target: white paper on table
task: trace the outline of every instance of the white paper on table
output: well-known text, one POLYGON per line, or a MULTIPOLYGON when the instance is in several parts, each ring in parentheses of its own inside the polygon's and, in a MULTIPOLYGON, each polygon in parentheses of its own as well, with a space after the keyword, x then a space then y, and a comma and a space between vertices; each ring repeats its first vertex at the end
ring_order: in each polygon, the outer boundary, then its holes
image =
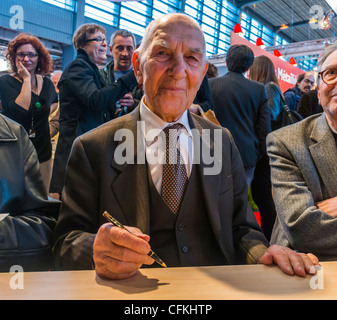
POLYGON ((9 215, 9 213, 0 213, 0 221, 1 221, 9 215))

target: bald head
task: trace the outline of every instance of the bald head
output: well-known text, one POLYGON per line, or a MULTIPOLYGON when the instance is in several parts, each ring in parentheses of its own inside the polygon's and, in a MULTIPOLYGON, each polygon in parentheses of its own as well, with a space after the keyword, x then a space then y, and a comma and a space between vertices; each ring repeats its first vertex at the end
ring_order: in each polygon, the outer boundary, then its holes
MULTIPOLYGON (((152 21, 147 27, 143 38, 141 44, 137 50, 139 57, 146 53, 147 50, 150 46, 155 36, 160 34, 165 27, 178 23, 182 25, 186 25, 189 28, 193 28, 199 31, 202 38, 203 57, 206 61, 206 54, 205 41, 203 33, 198 23, 193 19, 185 14, 179 13, 170 13, 160 17, 157 19, 152 21)), ((183 34, 184 32, 182 29, 181 31, 183 34)))
POLYGON ((184 14, 176 13, 165 15, 151 22, 146 29, 145 34, 140 47, 135 52, 133 58, 134 70, 138 83, 143 84, 144 94, 144 102, 150 110, 166 121, 169 122, 174 121, 180 117, 185 110, 189 108, 193 101, 204 77, 206 73, 208 65, 206 58, 204 36, 198 24, 191 18, 184 14))

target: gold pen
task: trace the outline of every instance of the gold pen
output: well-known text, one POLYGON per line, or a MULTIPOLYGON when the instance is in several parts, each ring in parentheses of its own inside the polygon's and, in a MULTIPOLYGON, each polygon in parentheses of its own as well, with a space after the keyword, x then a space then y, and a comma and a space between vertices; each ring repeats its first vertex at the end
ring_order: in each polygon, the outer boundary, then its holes
MULTIPOLYGON (((104 217, 110 222, 114 225, 118 227, 127 231, 132 234, 126 227, 114 218, 107 212, 105 211, 103 214, 104 217)), ((165 268, 167 268, 166 264, 162 261, 154 251, 150 250, 148 254, 146 255, 148 255, 152 258, 160 265, 165 268)))

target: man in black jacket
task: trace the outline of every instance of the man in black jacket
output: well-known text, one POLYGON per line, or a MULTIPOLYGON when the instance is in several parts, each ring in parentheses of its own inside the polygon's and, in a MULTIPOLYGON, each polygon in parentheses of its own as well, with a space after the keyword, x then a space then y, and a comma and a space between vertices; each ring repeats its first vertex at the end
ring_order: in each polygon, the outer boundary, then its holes
POLYGON ((266 136, 271 131, 270 122, 270 112, 267 103, 267 98, 264 86, 263 84, 245 78, 244 74, 254 62, 254 55, 251 49, 244 45, 233 45, 228 51, 226 57, 226 62, 229 72, 221 77, 209 79, 209 82, 214 102, 214 111, 218 120, 222 126, 229 129, 239 150, 245 169, 248 184, 249 186, 254 176, 254 171, 258 158, 266 153, 266 136))
POLYGON ((26 271, 48 270, 52 266, 51 251, 51 241, 58 214, 59 206, 59 201, 48 201, 46 192, 42 178, 40 174, 39 163, 36 151, 25 130, 19 124, 0 114, 0 232, 0 272, 8 272, 12 266, 19 265, 26 271))

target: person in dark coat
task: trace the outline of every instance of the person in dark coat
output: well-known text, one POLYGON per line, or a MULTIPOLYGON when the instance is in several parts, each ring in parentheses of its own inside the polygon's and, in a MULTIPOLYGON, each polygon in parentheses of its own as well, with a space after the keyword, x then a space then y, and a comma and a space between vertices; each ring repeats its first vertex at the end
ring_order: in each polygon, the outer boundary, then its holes
POLYGON ((74 139, 78 136, 110 120, 110 114, 114 114, 115 102, 121 98, 128 92, 132 91, 137 84, 133 71, 131 71, 112 84, 105 84, 104 80, 99 72, 98 66, 104 63, 106 59, 107 45, 105 37, 105 29, 98 25, 94 24, 85 24, 78 28, 74 35, 73 40, 74 47, 77 51, 77 57, 64 71, 58 85, 59 89, 60 107, 60 126, 58 142, 55 153, 53 172, 50 189, 52 196, 56 198, 61 194, 64 182, 64 176, 67 162, 74 139))
POLYGON ((255 167, 257 162, 260 157, 266 154, 266 136, 271 131, 270 116, 270 112, 267 102, 267 97, 264 85, 258 82, 247 79, 244 74, 254 62, 254 55, 251 49, 244 45, 233 45, 228 51, 226 57, 226 62, 229 72, 220 77, 209 79, 209 83, 214 103, 214 111, 217 118, 221 125, 229 129, 239 150, 244 166, 246 173, 248 186, 253 179, 255 167))
POLYGON ((318 97, 317 89, 315 88, 303 94, 299 102, 297 107, 297 111, 303 118, 303 119, 308 117, 314 114, 321 113, 323 112, 323 107, 319 104, 318 97))
POLYGON ((60 205, 59 201, 48 200, 46 191, 40 171, 40 166, 37 153, 24 128, 16 122, 0 114, 0 229, 0 272, 9 272, 12 266, 19 265, 25 271, 48 271, 52 266, 52 256, 51 243, 60 205))

